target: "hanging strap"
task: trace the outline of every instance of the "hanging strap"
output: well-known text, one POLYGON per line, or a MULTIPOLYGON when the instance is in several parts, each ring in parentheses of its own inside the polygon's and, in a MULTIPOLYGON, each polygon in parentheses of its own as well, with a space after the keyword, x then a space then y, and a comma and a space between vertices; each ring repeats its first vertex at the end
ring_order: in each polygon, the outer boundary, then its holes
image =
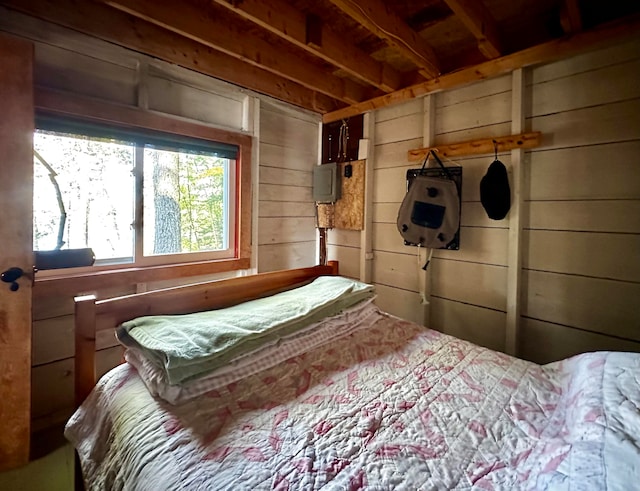
POLYGON ((428 162, 429 156, 431 154, 427 153, 424 160, 423 161, 420 171, 420 175, 422 175, 423 174, 428 162))
POLYGON ((337 162, 343 162, 347 161, 347 148, 349 137, 349 133, 347 121, 343 119, 340 131, 338 145, 338 155, 337 162))
POLYGON ((449 171, 443 164, 439 157, 437 155, 434 150, 431 150, 430 152, 436 160, 439 165, 442 169, 443 171, 446 175, 448 179, 453 180, 453 177, 449 171))
POLYGON ((430 155, 433 155, 442 170, 446 175, 448 179, 453 180, 453 177, 447 168, 445 167, 440 159, 437 155, 434 150, 430 150, 426 155, 421 167, 420 172, 421 176, 424 172, 424 171, 427 166, 428 160, 430 155))

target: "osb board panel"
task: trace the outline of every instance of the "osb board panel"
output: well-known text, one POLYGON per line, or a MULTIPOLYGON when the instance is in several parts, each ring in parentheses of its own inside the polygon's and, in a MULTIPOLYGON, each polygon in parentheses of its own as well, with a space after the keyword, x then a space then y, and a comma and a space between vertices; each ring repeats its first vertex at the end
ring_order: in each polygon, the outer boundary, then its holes
POLYGON ((363 230, 364 226, 364 206, 365 184, 365 160, 347 162, 338 164, 340 176, 341 188, 341 198, 335 203, 335 228, 351 230, 363 230), (345 169, 347 165, 352 165, 352 177, 344 177, 345 169))

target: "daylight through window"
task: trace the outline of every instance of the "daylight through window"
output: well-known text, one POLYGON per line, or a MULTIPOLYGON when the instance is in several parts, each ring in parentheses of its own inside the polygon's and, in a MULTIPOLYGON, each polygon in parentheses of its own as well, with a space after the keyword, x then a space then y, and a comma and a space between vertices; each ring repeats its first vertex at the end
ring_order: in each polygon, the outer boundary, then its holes
POLYGON ((40 125, 34 136, 34 251, 92 247, 97 264, 124 264, 148 265, 197 260, 231 258, 235 252, 234 214, 237 147, 222 143, 178 137, 128 133, 120 130, 56 121, 40 125))

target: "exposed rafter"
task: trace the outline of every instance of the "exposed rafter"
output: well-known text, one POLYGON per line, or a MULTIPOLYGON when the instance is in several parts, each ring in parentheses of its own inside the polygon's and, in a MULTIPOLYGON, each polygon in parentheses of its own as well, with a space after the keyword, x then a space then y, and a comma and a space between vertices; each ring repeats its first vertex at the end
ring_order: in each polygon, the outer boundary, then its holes
POLYGON ((440 74, 440 67, 433 49, 395 13, 381 0, 369 0, 365 2, 360 2, 356 0, 329 0, 335 5, 367 29, 393 46, 407 58, 417 65, 421 74, 427 78, 431 78, 440 74))
POLYGON ((282 76, 307 87, 348 103, 354 103, 364 99, 362 87, 349 80, 333 76, 315 64, 299 58, 294 53, 273 45, 264 39, 242 30, 239 26, 220 19, 214 13, 186 0, 180 2, 179 15, 176 15, 176 3, 172 0, 105 0, 104 3, 148 22, 152 23, 245 62, 282 76))
POLYGON ((489 59, 493 59, 499 57, 502 53, 501 44, 499 40, 498 29, 494 19, 481 0, 444 0, 459 19, 469 30, 478 41, 478 49, 489 59))
POLYGON ((614 21, 588 31, 583 31, 574 35, 551 41, 505 56, 447 74, 436 79, 413 85, 390 94, 374 98, 324 115, 323 122, 328 123, 412 99, 426 94, 456 87, 508 73, 518 68, 555 61, 591 50, 602 48, 620 40, 632 38, 640 39, 640 15, 633 15, 621 21, 614 21))
POLYGON ((578 0, 564 0, 562 6, 560 22, 565 33, 575 33, 581 31, 583 27, 581 13, 578 0))
POLYGON ((58 0, 54 3, 43 0, 1 0, 0 4, 17 11, 73 29, 96 37, 158 58, 271 96, 314 111, 323 113, 338 108, 337 101, 265 70, 242 62, 235 58, 156 26, 132 17, 107 6, 81 0, 58 0))
POLYGON ((390 92, 399 88, 401 83, 401 76, 396 70, 389 66, 375 60, 359 48, 347 42, 343 36, 337 33, 324 23, 316 24, 318 41, 311 42, 309 29, 310 25, 309 16, 295 8, 284 0, 244 0, 240 2, 229 0, 211 0, 217 4, 223 6, 240 16, 257 24, 263 28, 306 51, 325 60, 355 77, 386 92, 390 92))
MULTIPOLYGON (((386 2, 382 0, 331 0, 324 2, 309 0, 184 0, 178 3, 168 0, 0 0, 0 5, 181 66, 322 114, 327 123, 440 90, 448 89, 510 72, 520 67, 557 60, 606 45, 615 37, 639 31, 640 3, 617 0, 610 6, 588 6, 579 0, 564 0, 549 3, 536 0, 512 0, 515 5, 501 13, 499 29, 486 7, 490 0, 413 0, 409 2, 386 2), (558 24, 560 20, 567 35, 559 39, 558 24), (518 49, 517 53, 500 55, 500 40, 506 52, 518 49), (584 26, 595 26, 586 32, 584 26), (558 6, 563 6, 559 19, 558 6)), ((0 23, 12 29, 11 21, 0 23)))

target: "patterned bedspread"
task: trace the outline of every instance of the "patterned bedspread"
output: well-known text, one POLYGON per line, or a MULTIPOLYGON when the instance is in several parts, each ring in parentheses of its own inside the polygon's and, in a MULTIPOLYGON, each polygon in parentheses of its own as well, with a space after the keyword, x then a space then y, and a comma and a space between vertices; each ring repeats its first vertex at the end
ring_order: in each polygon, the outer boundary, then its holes
POLYGON ((376 311, 360 329, 339 341, 315 349, 176 407, 151 396, 135 370, 126 363, 106 374, 67 425, 66 434, 78 450, 89 489, 188 490, 303 490, 534 489, 633 489, 640 476, 640 354, 606 352, 585 354, 543 367, 495 352, 376 311))

